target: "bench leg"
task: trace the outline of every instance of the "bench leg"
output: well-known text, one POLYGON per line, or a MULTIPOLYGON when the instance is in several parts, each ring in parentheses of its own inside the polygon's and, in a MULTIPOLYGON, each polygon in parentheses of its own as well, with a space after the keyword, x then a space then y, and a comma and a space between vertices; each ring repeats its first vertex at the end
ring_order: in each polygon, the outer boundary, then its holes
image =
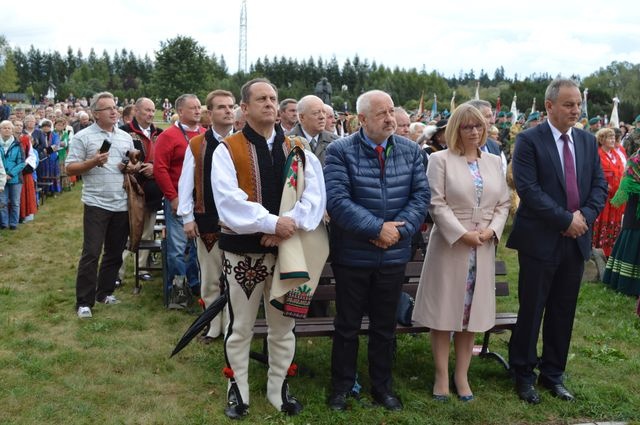
POLYGON ((509 371, 509 365, 507 361, 499 354, 495 352, 491 352, 489 349, 489 345, 491 332, 486 331, 484 334, 483 344, 480 352, 478 357, 485 358, 492 358, 500 363, 504 367, 506 371, 509 371))
POLYGON ((250 358, 260 362, 266 365, 268 365, 268 346, 266 336, 263 340, 263 345, 262 352, 258 352, 250 351, 250 358))

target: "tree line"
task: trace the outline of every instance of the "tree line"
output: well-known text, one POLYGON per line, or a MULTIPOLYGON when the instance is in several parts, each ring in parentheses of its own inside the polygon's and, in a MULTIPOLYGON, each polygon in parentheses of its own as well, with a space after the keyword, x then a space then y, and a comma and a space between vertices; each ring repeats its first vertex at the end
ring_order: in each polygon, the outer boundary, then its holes
MULTIPOLYGON (((420 98, 424 95, 424 110, 430 110, 433 102, 437 101, 439 112, 450 108, 450 101, 455 91, 455 103, 459 104, 474 97, 478 81, 480 97, 495 105, 499 96, 503 110, 508 110, 515 95, 520 112, 529 113, 535 97, 537 110, 543 110, 544 89, 554 76, 544 73, 520 78, 517 74, 512 78, 506 77, 504 68, 500 65, 491 75, 482 69, 477 73, 472 70, 447 77, 436 71, 393 68, 356 56, 340 65, 334 57, 328 60, 313 57, 303 60, 281 57, 262 57, 252 64, 248 72, 229 73, 224 57, 211 54, 192 37, 180 36, 160 42, 160 48, 153 59, 146 55, 142 57, 125 48, 110 54, 105 50, 99 56, 92 47, 86 58, 82 51, 68 48, 66 53, 43 51, 32 46, 26 52, 19 48, 10 48, 5 37, 0 34, 0 92, 18 92, 38 98, 44 95, 51 85, 55 86, 58 99, 65 99, 71 92, 77 97, 89 97, 99 91, 107 90, 122 99, 146 96, 156 100, 166 98, 172 101, 182 93, 193 93, 203 98, 213 88, 230 90, 238 96, 242 84, 252 77, 266 77, 278 87, 280 98, 298 98, 313 92, 316 83, 323 77, 327 77, 333 88, 332 101, 336 110, 354 110, 357 96, 367 90, 376 88, 388 92, 396 104, 411 110, 418 110, 420 98)), ((640 64, 613 61, 609 66, 595 71, 586 77, 570 76, 578 81, 582 88, 588 88, 588 116, 611 114, 613 96, 620 98, 619 115, 622 121, 631 121, 640 111, 640 64)))

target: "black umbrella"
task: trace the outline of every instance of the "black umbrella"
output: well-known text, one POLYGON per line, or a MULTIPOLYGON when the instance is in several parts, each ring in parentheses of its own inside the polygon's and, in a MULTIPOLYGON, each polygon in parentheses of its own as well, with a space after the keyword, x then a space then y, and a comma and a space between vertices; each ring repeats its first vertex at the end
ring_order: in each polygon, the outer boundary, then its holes
POLYGON ((190 343, 190 341, 209 325, 209 324, 223 309, 227 302, 227 294, 225 292, 218 298, 197 318, 195 320, 187 330, 177 344, 170 356, 172 357, 179 352, 190 343))

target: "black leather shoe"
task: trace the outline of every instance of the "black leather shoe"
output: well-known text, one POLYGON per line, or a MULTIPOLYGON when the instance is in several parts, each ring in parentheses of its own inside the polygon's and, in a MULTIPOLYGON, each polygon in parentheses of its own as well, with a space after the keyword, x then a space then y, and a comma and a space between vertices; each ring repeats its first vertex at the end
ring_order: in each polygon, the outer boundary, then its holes
POLYGON ((285 413, 289 416, 295 416, 299 414, 303 410, 303 406, 295 397, 289 396, 288 401, 284 403, 281 407, 281 411, 285 413))
POLYGON ((148 281, 152 279, 152 275, 149 273, 142 273, 138 275, 139 279, 143 280, 144 281, 148 281))
POLYGON ((333 392, 328 399, 328 404, 331 410, 336 411, 342 411, 346 410, 347 404, 346 400, 347 396, 347 392, 333 392))
POLYGON ((525 401, 531 404, 539 404, 541 400, 539 394, 536 390, 532 384, 521 384, 517 386, 516 390, 520 399, 525 401))
POLYGON ((231 419, 240 419, 248 414, 248 410, 249 406, 245 404, 239 404, 233 392, 230 392, 228 398, 227 406, 224 411, 225 415, 231 419))
POLYGON ((398 411, 403 409, 403 406, 400 400, 394 395, 390 393, 379 395, 373 394, 373 399, 376 404, 381 405, 386 409, 392 411, 398 411))
POLYGON ((538 381, 544 388, 548 389, 553 396, 562 400, 567 401, 575 401, 575 396, 561 383, 554 383, 547 380, 541 377, 538 381))

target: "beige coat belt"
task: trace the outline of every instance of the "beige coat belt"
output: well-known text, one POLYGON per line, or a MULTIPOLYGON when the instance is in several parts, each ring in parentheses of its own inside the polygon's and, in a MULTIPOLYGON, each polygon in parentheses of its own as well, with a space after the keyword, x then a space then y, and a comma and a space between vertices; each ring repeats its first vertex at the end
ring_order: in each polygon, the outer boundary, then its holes
POLYGON ((489 208, 473 207, 475 208, 457 209, 453 209, 453 212, 459 220, 468 220, 474 223, 480 223, 483 221, 491 221, 493 217, 494 213, 494 208, 489 208))

